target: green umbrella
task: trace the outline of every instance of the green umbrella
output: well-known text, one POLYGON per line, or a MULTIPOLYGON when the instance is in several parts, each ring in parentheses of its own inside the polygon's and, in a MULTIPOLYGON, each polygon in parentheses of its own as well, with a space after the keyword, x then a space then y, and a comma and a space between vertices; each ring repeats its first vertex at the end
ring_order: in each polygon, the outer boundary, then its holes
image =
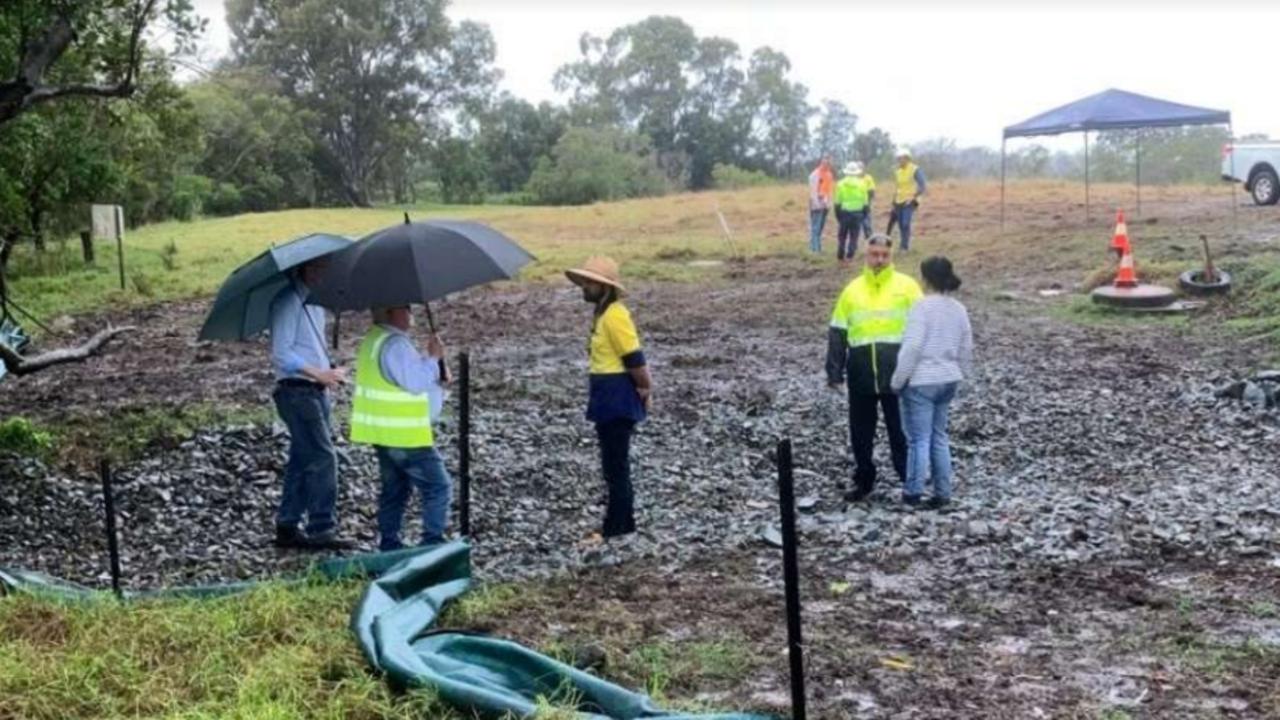
POLYGON ((288 271, 307 262, 341 250, 351 245, 352 241, 342 236, 318 233, 299 238, 282 245, 273 247, 236 269, 221 286, 198 337, 202 340, 245 340, 268 328, 270 304, 279 293, 289 285, 288 271))

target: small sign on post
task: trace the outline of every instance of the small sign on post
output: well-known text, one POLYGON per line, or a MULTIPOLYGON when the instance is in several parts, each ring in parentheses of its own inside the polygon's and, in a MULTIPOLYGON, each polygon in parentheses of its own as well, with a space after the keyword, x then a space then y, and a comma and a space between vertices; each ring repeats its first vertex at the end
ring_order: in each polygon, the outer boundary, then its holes
POLYGON ((125 290, 123 238, 124 232, 124 219, 123 208, 118 205, 107 205, 95 204, 91 206, 92 226, 92 231, 94 239, 117 240, 120 290, 125 290))

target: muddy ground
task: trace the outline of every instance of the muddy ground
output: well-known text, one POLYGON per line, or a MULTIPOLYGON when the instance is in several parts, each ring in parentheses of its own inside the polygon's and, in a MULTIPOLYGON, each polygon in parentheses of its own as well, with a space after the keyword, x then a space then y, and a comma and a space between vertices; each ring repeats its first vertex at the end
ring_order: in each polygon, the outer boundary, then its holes
MULTIPOLYGON (((900 512, 887 480, 869 506, 846 508, 839 495, 851 472, 842 397, 825 389, 822 373, 826 315, 847 273, 786 258, 731 264, 704 285, 637 283, 631 301, 658 383, 654 416, 641 432, 635 450, 640 521, 648 536, 632 551, 604 558, 575 549, 600 512, 592 430, 581 418, 587 309, 566 284, 478 290, 435 308, 453 350, 468 349, 475 365, 476 561, 482 578, 550 578, 484 628, 543 646, 596 639, 614 653, 634 644, 728 642, 747 650, 732 672, 669 679, 663 695, 718 707, 781 710, 787 702, 779 551, 756 539, 757 528, 776 519, 773 446, 783 436, 795 439, 800 494, 818 501, 800 525, 812 718, 1280 717, 1280 481, 1276 464, 1280 427, 1275 410, 1258 414, 1213 396, 1214 387, 1268 365, 1273 351, 1266 341, 1223 340, 1224 311, 1212 309, 1186 322, 1112 323, 1077 313, 1070 291, 1083 275, 1047 260, 1011 271, 985 254, 960 267, 978 341, 978 371, 953 408, 958 507, 950 514, 900 512), (1069 293, 1045 298, 1035 291, 1055 285, 1069 293)), ((265 344, 205 345, 193 340, 205 303, 194 301, 107 317, 141 326, 103 358, 4 384, 0 410, 51 422, 148 406, 269 404, 265 344)), ((157 582, 210 581, 297 563, 263 547, 257 566, 221 556, 171 559, 150 574, 157 582)), ((366 491, 345 495, 348 533, 369 547, 373 473, 367 462, 347 480, 366 491)), ((100 585, 99 573, 16 545, 0 550, 0 564, 20 564, 100 585)), ((261 533, 270 528, 270 505, 227 517, 220 534, 261 533)), ((341 345, 349 359, 363 322, 347 321, 341 345)), ((146 573, 149 554, 137 550, 126 563, 146 573)), ((0 536, 15 538, 24 530, 0 520, 0 536)), ((66 483, 91 480, 66 469, 66 483)), ((166 459, 183 448, 152 451, 166 459)), ((104 318, 78 318, 85 329, 104 318)), ((191 531, 175 521, 174 538, 191 531)))

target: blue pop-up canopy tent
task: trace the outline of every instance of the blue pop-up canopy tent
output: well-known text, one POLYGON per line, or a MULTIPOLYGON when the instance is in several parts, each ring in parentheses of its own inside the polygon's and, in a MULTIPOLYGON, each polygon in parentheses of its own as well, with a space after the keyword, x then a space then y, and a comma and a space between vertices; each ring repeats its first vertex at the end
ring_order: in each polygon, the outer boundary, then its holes
MULTIPOLYGON (((1004 215, 1007 141, 1011 138, 1062 134, 1072 132, 1084 133, 1086 220, 1089 214, 1089 168, 1088 135, 1089 131, 1226 124, 1230 135, 1231 117, 1229 112, 1181 104, 1115 89, 1105 91, 1053 109, 1024 121, 1004 128, 1002 144, 1001 188, 1001 221, 1003 227, 1004 215)), ((1136 179, 1138 190, 1138 208, 1140 212, 1141 149, 1140 138, 1136 141, 1136 179)))

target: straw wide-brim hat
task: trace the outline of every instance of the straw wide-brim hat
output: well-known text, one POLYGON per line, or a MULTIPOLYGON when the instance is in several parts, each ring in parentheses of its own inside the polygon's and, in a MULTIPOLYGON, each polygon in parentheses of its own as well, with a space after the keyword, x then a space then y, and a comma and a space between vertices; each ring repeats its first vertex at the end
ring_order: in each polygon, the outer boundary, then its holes
POLYGON ((594 256, 586 260, 581 267, 566 270, 565 274, 569 280, 580 286, 587 281, 595 282, 613 287, 621 293, 625 293, 625 287, 621 284, 619 267, 616 261, 606 256, 594 256))

